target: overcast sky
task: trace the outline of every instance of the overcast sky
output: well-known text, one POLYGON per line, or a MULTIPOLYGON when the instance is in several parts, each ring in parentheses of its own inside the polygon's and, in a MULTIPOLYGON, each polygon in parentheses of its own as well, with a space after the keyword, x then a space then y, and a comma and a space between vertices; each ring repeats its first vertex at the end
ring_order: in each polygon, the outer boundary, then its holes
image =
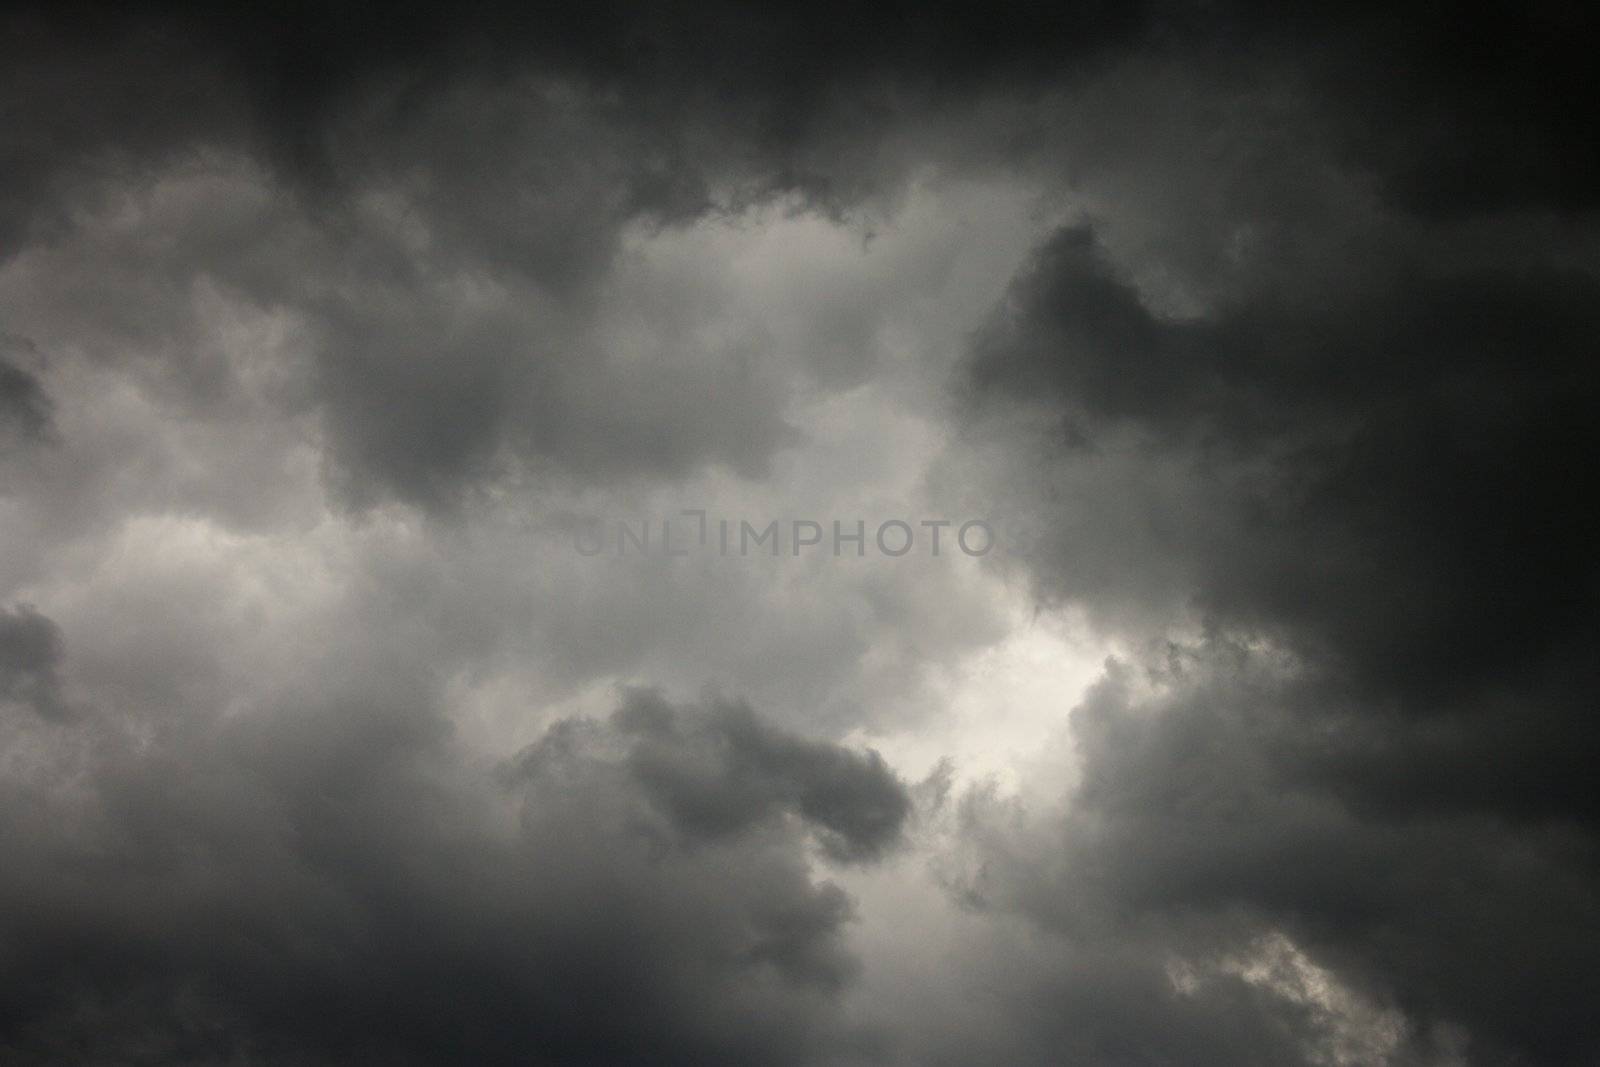
POLYGON ((0 1061, 8 1065, 693 1065, 1549 1067, 1600 1063, 1600 851, 1595 462, 1600 302, 1600 143, 1588 4, 1323 8, 1289 3, 499 5, 286 4, 212 14, 206 5, 9 5, 0 23, 0 1061))

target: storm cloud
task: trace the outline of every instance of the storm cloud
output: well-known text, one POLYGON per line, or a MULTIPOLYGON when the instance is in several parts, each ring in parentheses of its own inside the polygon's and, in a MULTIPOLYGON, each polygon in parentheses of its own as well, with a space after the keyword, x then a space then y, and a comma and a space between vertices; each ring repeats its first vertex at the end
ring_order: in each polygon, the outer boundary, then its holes
POLYGON ((0 30, 0 1060, 27 1064, 446 1063, 1580 1065, 1600 1058, 1595 800, 1597 587, 1591 495, 1599 299, 1591 13, 1567 3, 1464 9, 1228 4, 545 5, 426 5, 10 5, 0 30), (579 552, 573 531, 698 515, 734 523, 980 521, 997 532, 985 555, 722 554, 704 537, 681 553, 579 552))
POLYGON ((428 709, 351 701, 336 708, 287 708, 229 724, 171 731, 147 746, 105 720, 79 725, 75 755, 8 784, 4 837, 12 854, 0 893, 6 903, 6 1057, 13 1062, 217 1061, 255 1056, 311 1062, 429 1062, 462 1057, 488 1062, 702 1062, 708 1058, 791 1063, 820 1049, 869 1047, 873 1036, 839 1024, 832 1003, 857 966, 841 937, 853 911, 848 896, 806 866, 807 829, 828 857, 863 860, 896 843, 908 805, 902 786, 877 758, 783 734, 741 707, 678 708, 639 692, 606 722, 565 721, 500 768, 464 762, 428 709))

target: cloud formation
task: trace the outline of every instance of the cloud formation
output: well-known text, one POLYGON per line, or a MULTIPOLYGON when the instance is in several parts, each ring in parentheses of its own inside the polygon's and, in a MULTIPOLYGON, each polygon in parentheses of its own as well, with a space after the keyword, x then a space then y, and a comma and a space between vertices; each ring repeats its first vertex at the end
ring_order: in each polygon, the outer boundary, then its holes
POLYGON ((220 13, 185 5, 10 5, 0 29, 0 923, 0 1058, 9 1063, 448 1063, 1580 1065, 1600 1058, 1595 1002, 1596 525, 1586 498, 1600 313, 1590 13, 1570 3, 1455 9, 1155 2, 1005 8, 963 3, 861 5, 303 5, 220 13), (586 557, 571 542, 582 521, 681 518, 686 508, 748 521, 992 520, 1004 545, 986 557, 586 557))
MULTIPOLYGON (((822 856, 864 862, 896 843, 908 806, 903 788, 877 757, 786 735, 741 706, 673 707, 654 694, 634 693, 610 720, 560 722, 537 744, 496 769, 466 762, 427 709, 386 703, 373 701, 282 710, 231 723, 176 729, 147 744, 103 718, 79 725, 75 753, 8 785, 3 834, 18 857, 0 881, 6 916, 5 1051, 9 1062, 212 1062, 255 1057, 311 1062, 434 1062, 463 1057, 484 1062, 799 1062, 831 1046, 842 1054, 872 1039, 842 1023, 833 1004, 857 967, 841 937, 853 911, 846 893, 807 870, 806 829, 815 829, 822 856)), ((24 614, 6 628, 8 662, 48 624, 24 614)))
POLYGON ((1217 958, 1229 940, 1281 938, 1404 1024, 1385 1051, 1343 1058, 1314 1041, 1295 1054, 1319 1062, 1583 1063, 1597 1047, 1578 995, 1596 964, 1593 847, 1594 672, 1586 665, 1596 628, 1590 510, 1571 482, 1573 457, 1592 454, 1594 275, 1490 238, 1450 262, 1437 253, 1463 237, 1409 225, 1378 206, 1382 228, 1330 243, 1311 226, 1271 253, 1274 269, 1237 277, 1197 313, 1161 311, 1088 224, 1053 234, 975 338, 964 393, 976 430, 1010 440, 1006 498, 1038 531, 1029 572, 1044 598, 1083 605, 1143 650, 1114 665, 1071 718, 1082 774, 1066 811, 992 855, 994 812, 977 817, 978 875, 962 889, 978 906, 1016 912, 1094 951, 1124 926, 1169 925, 1159 953, 1217 958), (1510 974, 1524 984, 1509 992, 1494 977, 1510 974))

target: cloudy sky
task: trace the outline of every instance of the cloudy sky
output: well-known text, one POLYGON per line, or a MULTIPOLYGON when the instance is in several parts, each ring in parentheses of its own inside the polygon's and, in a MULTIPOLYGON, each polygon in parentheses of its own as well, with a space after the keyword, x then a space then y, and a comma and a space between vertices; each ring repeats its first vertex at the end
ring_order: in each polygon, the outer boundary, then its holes
POLYGON ((1600 321, 1600 159, 1589 5, 1559 1, 1472 9, 1246 3, 498 5, 442 5, 10 5, 0 19, 0 1053, 5 1065, 694 1065, 1554 1067, 1600 1063, 1600 819, 1594 468, 1600 321))

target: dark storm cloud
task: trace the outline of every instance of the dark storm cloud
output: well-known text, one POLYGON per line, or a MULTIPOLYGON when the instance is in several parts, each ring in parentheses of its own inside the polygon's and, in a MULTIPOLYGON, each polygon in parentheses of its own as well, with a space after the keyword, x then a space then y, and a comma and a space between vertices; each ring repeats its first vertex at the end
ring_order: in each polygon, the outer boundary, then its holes
MULTIPOLYGON (((1524 13, 1396 36, 1400 14, 1324 24, 1320 51, 1261 22, 1239 32, 1289 64, 1304 104, 1293 133, 1215 152, 1192 181, 1226 189, 1221 208, 1177 204, 1151 258, 1119 262, 1091 224, 1065 228, 1045 242, 975 341, 964 389, 979 418, 1024 414, 1044 431, 1006 430, 1019 481, 1008 499, 1037 523, 1039 551, 1029 562, 1043 597, 1080 605, 1150 652, 1112 669, 1072 717, 1082 776, 1060 817, 1023 815, 973 794, 952 889, 977 910, 1023 915, 1055 936, 1056 954, 1016 978, 1015 1001, 1052 988, 1091 1062, 1132 1063, 1173 1056, 1197 1062, 1589 1063, 1600 1051, 1590 1014, 1600 938, 1592 764, 1600 753, 1592 512, 1578 470, 1596 450, 1594 353, 1600 288, 1580 249, 1585 229, 1519 239, 1515 211, 1582 208, 1595 190, 1593 140, 1573 135, 1574 104, 1595 94, 1560 20, 1524 13), (1308 999, 1284 1016, 1293 988, 1221 960, 1284 936, 1366 1006, 1337 1026, 1308 999), (1184 1012, 1222 996, 1247 972, 1274 995, 1234 1002, 1248 1053, 1183 1031, 1184 1012), (1160 312, 1160 284, 1133 272, 1163 258, 1211 265, 1198 313, 1160 312), (1344 197, 1308 161, 1331 146, 1334 160, 1372 178, 1385 205, 1344 197), (1133 1020, 1072 980, 1083 969, 1099 977, 1121 974, 1145 1008, 1133 1020), (1159 637, 1179 616, 1198 620, 1206 636, 1167 646, 1159 637), (1174 959, 1202 961, 1183 983, 1160 977, 1174 959), (1471 214, 1498 221, 1476 232, 1458 221, 1471 214)), ((1059 1042, 1053 1023, 1017 1013, 1039 1044, 1059 1042)))
POLYGON ((1467 10, 1431 5, 1366 5, 1334 14, 1305 10, 1262 21, 1268 48, 1283 47, 1334 123, 1346 153, 1381 176, 1384 194, 1406 209, 1434 217, 1458 217, 1488 210, 1547 207, 1566 212, 1593 209, 1600 186, 1600 149, 1584 131, 1584 117, 1600 105, 1600 80, 1585 57, 1592 48, 1596 29, 1594 10, 1587 4, 1555 0, 1532 4, 1487 4, 1467 10))
MULTIPOLYGON (((1358 804, 1314 767, 1325 747, 1340 747, 1340 717, 1313 688, 1280 675, 1237 646, 1213 644, 1180 651, 1154 672, 1160 693, 1143 697, 1143 671, 1117 664, 1072 716, 1086 775, 1062 820, 1037 820, 1018 838, 1015 817, 982 796, 968 799, 966 872, 951 883, 976 909, 1023 914, 1059 939, 1059 959, 1040 965, 1032 984, 1064 983, 1083 958, 1115 953, 1123 970, 1142 977, 1149 1003, 1133 1020, 1100 1010, 1083 989, 1065 997, 1063 1010, 1101 1040, 1140 1049, 1097 1062, 1140 1062, 1177 1037, 1187 1010, 1228 994, 1229 982, 1176 991, 1158 975, 1172 960, 1215 961, 1257 938, 1284 935, 1373 1007, 1407 1020, 1406 1032, 1391 1050, 1346 1062, 1463 1062, 1576 1064, 1591 1061, 1599 1037, 1590 1014, 1599 940, 1593 835, 1567 819, 1525 820, 1493 807, 1439 804, 1403 812, 1358 804)), ((1279 1018, 1291 1063, 1324 1062, 1331 1035, 1313 1019, 1279 1018)), ((1240 1012, 1239 1026, 1271 1029, 1283 1000, 1267 996, 1240 1012)), ((1215 1062, 1271 1062, 1272 1041, 1251 1039, 1248 1053, 1222 1053, 1215 1062)), ((1477 773, 1491 779, 1501 772, 1487 746, 1473 754, 1477 773)), ((1407 771, 1427 781, 1426 761, 1416 760, 1407 771)))
POLYGON ((755 10, 742 5, 544 5, 537 11, 502 3, 362 5, 277 5, 226 13, 189 5, 22 5, 0 21, 10 62, 0 88, 9 121, 0 141, 6 195, 0 219, 0 249, 7 250, 70 225, 70 193, 107 172, 153 168, 203 149, 239 150, 261 161, 288 187, 331 209, 383 156, 353 159, 345 142, 383 136, 464 90, 488 112, 461 116, 457 144, 407 144, 402 167, 457 180, 471 174, 472 189, 441 190, 438 205, 481 225, 469 234, 476 254, 570 278, 592 260, 613 214, 678 220, 713 207, 712 182, 737 174, 742 198, 795 189, 837 208, 872 190, 879 176, 832 151, 840 129, 880 135, 914 102, 1017 77, 1043 82, 1063 77, 1108 47, 1133 39, 1146 21, 1138 6, 1093 3, 998 13, 983 5, 782 5, 755 10), (622 174, 564 174, 558 144, 545 144, 547 169, 530 172, 502 154, 509 120, 495 114, 494 91, 530 82, 568 87, 574 101, 600 104, 587 123, 624 125, 635 137, 622 174), (506 197, 528 203, 550 195, 578 198, 555 214, 570 233, 541 234, 531 243, 502 214, 506 197))
MULTIPOLYGON (((136 151, 220 129, 246 134, 296 164, 315 166, 330 111, 388 78, 425 92, 469 67, 496 74, 531 69, 612 89, 658 117, 681 119, 696 109, 739 113, 760 149, 789 148, 813 134, 856 94, 880 109, 889 86, 942 97, 995 84, 1030 87, 1058 84, 1100 54, 1141 48, 1282 65, 1295 72, 1339 115, 1353 152, 1386 168, 1409 203, 1467 209, 1503 203, 1588 203, 1596 158, 1580 123, 1597 87, 1582 58, 1593 15, 1578 3, 1496 4, 1459 12, 1422 4, 1358 6, 1328 13, 1311 5, 1144 3, 1083 3, 998 9, 984 4, 779 4, 756 10, 733 3, 520 6, 482 2, 451 5, 288 4, 217 13, 190 5, 133 5, 112 13, 91 4, 19 8, 9 23, 21 64, 14 65, 12 93, 29 125, 11 134, 23 148, 42 140, 30 112, 66 114, 54 152, 29 154, 23 176, 66 162, 98 140, 136 151)), ((779 178, 802 180, 803 157, 791 157, 779 178)))
POLYGON ((1297 293, 1291 284, 1254 292, 1195 321, 1160 321, 1110 268, 1086 229, 1058 234, 979 343, 973 372, 978 390, 1055 397, 1087 446, 1125 434, 1150 458, 1169 450, 1189 457, 1211 496, 1205 515, 1173 515, 1168 552, 1188 562, 1203 605, 1229 618, 1284 622, 1397 681, 1404 672, 1420 687, 1474 681, 1542 648, 1581 621, 1594 574, 1584 546, 1596 528, 1570 487, 1572 457, 1589 453, 1597 438, 1585 413, 1594 402, 1593 339, 1600 330, 1600 286, 1585 272, 1531 268, 1463 274, 1356 260, 1340 282, 1297 293), (1297 551, 1314 544, 1314 562, 1297 551), (1392 661, 1402 643, 1407 664, 1392 661))
POLYGON ((1536 251, 1475 250, 1489 268, 1440 261, 1392 217, 1387 232, 1271 263, 1193 318, 1159 315, 1086 226, 1065 229, 1048 240, 974 343, 967 385, 974 413, 1031 414, 1043 432, 1009 430, 1018 464, 1017 506, 1033 511, 1042 535, 1031 567, 1044 597, 1082 605, 1135 642, 1155 641, 1138 667, 1116 666, 1072 718, 1083 774, 1064 817, 1023 848, 995 849, 988 816, 970 832, 985 858, 962 891, 980 907, 1019 911, 1091 952, 1125 942, 1118 929, 1164 927, 1146 962, 1227 937, 1283 935, 1368 998, 1410 1020, 1409 1044, 1394 1053, 1429 1061, 1465 1044, 1468 1063, 1583 1063, 1600 1052, 1600 1035, 1588 1020, 1600 941, 1592 764, 1600 753, 1596 725, 1594 519, 1577 470, 1596 451, 1594 355, 1600 288, 1591 274, 1536 251), (1206 636, 1164 646, 1157 637, 1184 613, 1198 620, 1206 636))
POLYGON ((1491 5, 1466 12, 1419 4, 1321 11, 1302 5, 1095 2, 996 9, 983 4, 783 4, 761 8, 715 2, 690 5, 545 5, 536 12, 507 4, 279 5, 225 13, 188 5, 22 5, 7 15, 9 119, 2 148, 7 179, 6 244, 59 209, 64 180, 107 162, 156 159, 204 145, 244 148, 269 160, 292 182, 336 187, 349 176, 337 152, 341 116, 376 96, 391 95, 396 111, 368 113, 368 121, 389 122, 466 80, 502 85, 527 76, 578 86, 626 109, 630 121, 661 136, 635 160, 623 197, 628 209, 672 217, 708 207, 704 149, 747 161, 753 189, 797 188, 842 206, 881 176, 848 172, 832 138, 842 127, 880 135, 916 107, 937 107, 991 91, 1029 94, 1070 86, 1117 57, 1146 52, 1232 69, 1242 89, 1253 79, 1286 81, 1332 123, 1348 156, 1382 176, 1389 194, 1413 209, 1456 212, 1507 206, 1581 207, 1592 202, 1597 156, 1581 122, 1597 94, 1584 51, 1593 16, 1581 4, 1491 5))
MULTIPOLYGON (((1 501, 13 604, 40 588, 64 606, 0 608, 0 1058, 9 1063, 838 1063, 892 1056, 924 1064, 1581 1064, 1600 1057, 1595 981, 1595 523, 1582 480, 1594 451, 1596 285, 1586 230, 1596 191, 1595 87, 1579 7, 1309 9, 1257 4, 422 5, 332 4, 222 12, 191 5, 12 5, 0 19, 0 326, 31 341, 0 348, 0 443, 27 468, 1 501), (448 684, 462 723, 497 698, 491 653, 572 661, 557 690, 672 658, 675 679, 769 655, 771 688, 793 690, 850 663, 936 656, 918 623, 966 607, 875 578, 876 629, 832 583, 757 602, 768 626, 701 594, 690 626, 650 571, 566 569, 471 528, 473 493, 512 495, 552 471, 577 491, 683 478, 710 464, 756 481, 793 437, 794 394, 875 385, 866 348, 880 320, 842 296, 838 320, 796 331, 798 387, 759 359, 771 338, 702 329, 684 293, 609 289, 627 241, 771 202, 841 217, 943 167, 1090 199, 1107 217, 1051 234, 974 344, 968 414, 992 419, 1010 482, 963 487, 1006 500, 1044 532, 1032 575, 1043 598, 1080 607, 1134 652, 1072 714, 1083 777, 1051 816, 976 789, 955 805, 945 884, 984 924, 974 952, 939 957, 939 979, 980 992, 948 1019, 923 1008, 892 1036, 850 1024, 852 900, 811 866, 858 878, 899 856, 913 802, 881 758, 776 728, 736 702, 681 707, 642 690, 606 721, 567 719, 492 768, 457 748, 441 707, 448 684), (353 534, 284 472, 309 453, 343 502, 465 514, 454 539, 383 515, 353 534), (617 303, 651 303, 623 345, 617 303)), ((900 926, 908 961, 944 931, 900 926)))
POLYGON ((0 362, 0 439, 8 448, 31 441, 37 441, 47 433, 51 423, 51 405, 48 395, 36 377, 27 371, 5 362, 0 362))
POLYGON ((741 353, 722 354, 731 369, 678 370, 683 355, 664 346, 647 381, 589 339, 599 283, 626 226, 675 224, 786 193, 837 211, 890 185, 871 145, 910 109, 1015 75, 1052 79, 1138 32, 1139 9, 1099 4, 997 15, 977 5, 749 9, 735 4, 523 7, 493 3, 370 6, 334 3, 215 13, 192 5, 21 5, 0 19, 8 62, 0 83, 7 119, 0 131, 0 256, 60 251, 89 230, 95 253, 62 271, 25 264, 54 323, 29 321, 47 351, 83 344, 108 359, 146 358, 215 412, 237 372, 191 321, 194 287, 213 284, 249 312, 300 317, 306 379, 273 402, 321 414, 330 479, 345 498, 362 505, 393 499, 448 509, 476 486, 532 467, 594 480, 681 476, 712 463, 755 477, 792 437, 771 384, 756 382, 734 399, 741 353), (160 202, 173 213, 128 227, 125 197, 240 166, 255 185, 239 203, 226 188, 160 202), (109 214, 116 252, 92 231, 109 214))
POLYGON ((790 809, 817 828, 824 851, 837 861, 872 860, 896 841, 911 806, 905 791, 875 752, 860 756, 830 744, 804 741, 769 728, 742 704, 715 704, 704 721, 688 720, 657 696, 638 692, 617 716, 618 727, 638 739, 629 761, 634 773, 687 835, 714 839, 737 833, 790 809))
POLYGON ((0 457, 5 452, 47 439, 52 429, 53 402, 35 373, 11 361, 14 355, 34 355, 34 346, 26 339, 0 334, 0 457))
MULTIPOLYGON (((1088 230, 1073 228, 1053 239, 978 343, 973 382, 980 392, 1053 398, 1079 449, 1063 461, 1089 468, 1126 462, 1122 493, 1151 492, 1139 479, 1175 462, 1200 488, 1201 498, 1146 502, 1162 513, 1153 540, 1124 543, 1129 567, 1145 552, 1182 571, 1172 585, 1220 625, 1259 628, 1361 687, 1403 697, 1418 712, 1449 706, 1488 685, 1528 686, 1553 673, 1568 674, 1592 628, 1594 518, 1571 486, 1573 457, 1594 453, 1592 343, 1600 333, 1600 284, 1579 271, 1529 267, 1481 273, 1438 272, 1422 266, 1355 260, 1341 278, 1300 293, 1292 281, 1249 293, 1196 320, 1160 321, 1113 271, 1088 230)), ((1063 593, 1140 588, 1079 559, 1070 540, 1082 525, 1062 526, 1046 566, 1063 593)))
MULTIPOLYGON (((1023 108, 1073 89, 1130 55, 1231 70, 1236 92, 1286 82, 1359 167, 1371 168, 1403 203, 1455 204, 1457 186, 1482 199, 1462 205, 1571 206, 1591 187, 1592 141, 1572 126, 1593 85, 1570 84, 1568 8, 1459 17, 1386 10, 1339 21, 1248 5, 1080 4, 995 10, 989 5, 791 5, 754 11, 735 5, 522 8, 477 2, 463 5, 285 5, 225 14, 186 5, 20 6, 4 17, 6 122, 0 136, 0 249, 6 255, 69 238, 98 205, 215 156, 253 160, 277 218, 220 243, 200 225, 135 253, 136 270, 162 255, 166 274, 116 285, 111 307, 140 292, 124 323, 139 339, 185 315, 185 298, 201 278, 221 284, 250 307, 305 316, 315 358, 297 401, 322 413, 331 476, 343 495, 362 505, 392 498, 442 508, 524 463, 592 478, 675 477, 712 463, 755 477, 792 437, 770 389, 706 411, 707 381, 669 369, 644 393, 667 398, 661 408, 629 397, 582 335, 585 309, 626 225, 673 224, 787 192, 833 212, 894 191, 923 160, 878 151, 907 121, 994 97, 1023 108), (318 232, 314 247, 286 243, 294 215, 318 232), (448 281, 490 280, 487 306, 448 281)), ((920 151, 999 168, 1056 136, 1048 113, 1003 134, 968 133, 920 151)), ((162 361, 212 376, 219 364, 182 325, 163 334, 162 361)))
MULTIPOLYGON (((28 154, 26 175, 80 162, 77 156, 97 142, 129 151, 170 148, 176 140, 224 133, 253 140, 294 167, 322 167, 326 122, 351 99, 392 81, 422 96, 465 74, 495 78, 530 72, 614 91, 652 118, 684 120, 698 111, 736 115, 760 148, 777 149, 816 132, 816 122, 837 118, 842 93, 878 91, 897 81, 914 90, 958 90, 995 77, 1053 80, 1096 51, 1137 39, 1149 20, 1143 6, 1095 2, 999 11, 982 4, 778 4, 756 10, 740 4, 555 4, 532 11, 516 4, 470 2, 444 9, 434 5, 289 4, 222 13, 188 5, 41 5, 16 7, 6 24, 20 62, 14 66, 10 94, 26 119, 55 112, 69 117, 52 151, 28 154), (199 107, 162 109, 153 105, 181 103, 199 107)), ((33 124, 10 134, 17 150, 47 147, 43 130, 33 124)))
POLYGON ((55 718, 64 710, 58 671, 61 643, 60 631, 53 622, 27 605, 0 609, 0 701, 15 707, 26 707, 45 717, 55 718))
MULTIPOLYGON (((335 7, 224 16, 187 9, 12 11, 5 24, 14 58, 0 91, 15 117, 0 137, 9 183, 3 249, 19 285, 18 308, 45 351, 80 350, 161 376, 160 387, 215 415, 248 370, 214 346, 216 322, 196 323, 196 288, 216 290, 236 314, 286 317, 300 329, 274 373, 293 378, 270 402, 320 413, 331 481, 349 500, 450 507, 477 485, 535 466, 594 480, 681 476, 710 463, 753 477, 792 436, 774 386, 742 371, 743 351, 713 352, 723 365, 684 368, 704 342, 692 337, 623 364, 592 336, 603 277, 626 226, 674 224, 791 190, 838 205, 879 185, 875 164, 835 158, 831 138, 866 141, 899 113, 883 103, 858 115, 853 88, 867 89, 886 36, 908 27, 906 70, 962 52, 972 36, 908 11, 846 27, 821 13, 595 11, 529 13, 489 4, 452 9, 335 7)), ((1078 21, 1051 19, 1051 39, 1097 44, 1123 21, 1109 16, 1078 21)), ((1010 64, 1001 46, 981 66, 1010 64)))
MULTIPOLYGON (((853 905, 841 890, 808 874, 803 826, 814 826, 827 853, 862 860, 895 840, 908 803, 900 785, 875 758, 780 733, 741 706, 677 707, 637 693, 610 722, 562 722, 519 758, 491 774, 455 753, 439 720, 404 685, 373 682, 323 704, 286 708, 226 724, 169 728, 142 742, 109 718, 79 723, 77 743, 24 775, 8 776, 0 818, 8 859, 0 878, 4 943, 0 1046, 8 1063, 173 1063, 265 1058, 276 1062, 799 1063, 866 1053, 871 1037, 841 1023, 834 1001, 857 967, 841 941, 853 905)), ((38 660, 40 619, 6 615, 6 657, 38 660)))

